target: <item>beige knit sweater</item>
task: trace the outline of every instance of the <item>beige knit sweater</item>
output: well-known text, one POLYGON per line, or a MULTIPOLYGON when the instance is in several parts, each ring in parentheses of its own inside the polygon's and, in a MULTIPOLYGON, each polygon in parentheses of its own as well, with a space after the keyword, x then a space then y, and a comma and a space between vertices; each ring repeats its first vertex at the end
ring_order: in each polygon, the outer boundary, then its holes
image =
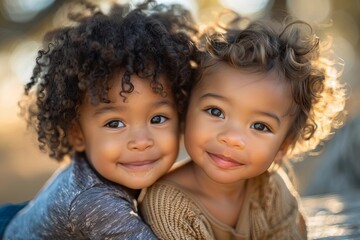
POLYGON ((149 224, 156 235, 161 239, 168 240, 172 239, 176 240, 187 239, 185 240, 214 239, 224 240, 229 239, 274 239, 278 240, 299 239, 306 239, 306 228, 303 216, 299 210, 298 196, 284 172, 280 169, 272 172, 267 172, 255 178, 251 179, 247 182, 246 194, 236 228, 224 224, 215 219, 198 200, 195 196, 181 188, 175 183, 168 180, 161 180, 148 189, 140 206, 141 211, 145 221, 149 224))

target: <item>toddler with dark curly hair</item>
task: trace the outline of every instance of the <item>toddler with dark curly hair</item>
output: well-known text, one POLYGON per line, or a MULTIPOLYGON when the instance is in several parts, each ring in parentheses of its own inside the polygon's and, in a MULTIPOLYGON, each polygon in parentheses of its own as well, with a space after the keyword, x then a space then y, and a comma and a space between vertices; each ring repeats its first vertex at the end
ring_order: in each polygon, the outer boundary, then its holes
POLYGON ((129 5, 114 5, 106 15, 98 7, 89 3, 83 3, 83 14, 74 14, 70 17, 77 23, 73 26, 60 28, 48 33, 45 38, 45 48, 39 52, 30 82, 26 84, 24 98, 21 102, 27 122, 36 129, 41 149, 49 152, 49 156, 59 161, 71 157, 70 164, 59 170, 32 201, 13 218, 5 230, 5 239, 156 239, 151 230, 143 221, 138 213, 136 199, 140 189, 149 186, 167 172, 177 158, 179 147, 180 123, 186 102, 190 76, 192 71, 191 58, 194 47, 190 36, 196 32, 190 13, 179 5, 161 5, 148 1, 133 8, 129 5))

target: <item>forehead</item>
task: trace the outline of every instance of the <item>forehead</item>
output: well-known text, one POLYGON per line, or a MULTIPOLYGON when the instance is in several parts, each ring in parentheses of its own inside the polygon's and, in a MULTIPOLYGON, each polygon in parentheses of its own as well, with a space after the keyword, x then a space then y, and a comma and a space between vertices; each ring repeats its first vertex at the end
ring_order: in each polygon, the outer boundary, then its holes
POLYGON ((160 76, 160 82, 165 84, 161 92, 157 93, 154 89, 151 79, 145 79, 135 75, 131 75, 131 83, 133 87, 132 91, 128 93, 126 92, 122 92, 122 80, 123 74, 117 74, 111 81, 110 88, 107 95, 107 101, 101 101, 98 103, 92 104, 87 97, 82 105, 80 111, 90 114, 95 113, 95 115, 101 115, 98 113, 113 112, 118 112, 116 111, 132 113, 137 112, 138 116, 143 116, 144 113, 160 108, 170 108, 174 110, 177 110, 177 105, 171 92, 165 83, 166 83, 165 76, 160 76))
POLYGON ((124 70, 120 70, 114 74, 113 78, 109 82, 109 96, 110 100, 115 97, 121 93, 122 96, 126 97, 132 94, 137 94, 144 91, 150 91, 154 94, 162 97, 173 98, 173 94, 169 80, 166 74, 160 74, 156 82, 153 78, 143 77, 138 76, 140 75, 134 74, 130 75, 129 81, 124 81, 124 70), (131 89, 133 90, 130 92, 126 92, 131 89))
POLYGON ((283 113, 285 114, 289 111, 292 104, 292 98, 290 88, 286 81, 278 75, 275 71, 266 73, 243 71, 225 64, 221 64, 213 68, 205 71, 200 80, 193 90, 193 94, 200 95, 211 93, 220 94, 226 97, 227 100, 236 106, 242 105, 251 106, 255 105, 264 108, 268 107, 275 108, 281 108, 283 113))
POLYGON ((273 87, 283 91, 289 91, 289 86, 283 77, 274 70, 269 72, 262 72, 254 70, 246 69, 240 69, 229 65, 225 63, 219 63, 204 70, 204 71, 196 87, 213 86, 219 86, 224 84, 226 85, 227 80, 229 80, 238 87, 245 87, 248 85, 267 84, 273 87))

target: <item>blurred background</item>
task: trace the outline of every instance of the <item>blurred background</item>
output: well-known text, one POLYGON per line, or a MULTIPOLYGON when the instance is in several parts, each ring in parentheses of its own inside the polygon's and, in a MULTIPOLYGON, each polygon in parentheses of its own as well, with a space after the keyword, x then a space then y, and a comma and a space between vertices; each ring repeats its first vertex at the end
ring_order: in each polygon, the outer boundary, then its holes
MULTIPOLYGON (((349 97, 346 108, 347 116, 344 127, 339 130, 329 141, 325 143, 318 155, 306 157, 300 162, 294 163, 295 173, 298 179, 298 189, 302 196, 349 190, 360 187, 360 65, 359 61, 360 47, 360 0, 345 1, 337 0, 250 0, 157 0, 166 3, 181 3, 190 10, 199 23, 205 24, 211 20, 222 7, 230 8, 245 16, 254 19, 265 16, 283 17, 287 14, 291 14, 300 19, 325 27, 321 34, 332 36, 336 55, 345 62, 343 80, 348 85, 349 97)), ((56 161, 49 158, 38 150, 36 136, 31 132, 27 131, 24 120, 19 117, 18 101, 23 91, 23 84, 29 80, 37 52, 41 45, 41 39, 46 31, 67 23, 67 10, 70 0, 0 0, 0 203, 11 202, 21 202, 33 198, 48 178, 59 165, 56 161)), ((178 159, 184 158, 186 154, 183 150, 178 159)), ((106 7, 106 1, 95 1, 106 7)), ((120 3, 125 1, 110 1, 120 3)))

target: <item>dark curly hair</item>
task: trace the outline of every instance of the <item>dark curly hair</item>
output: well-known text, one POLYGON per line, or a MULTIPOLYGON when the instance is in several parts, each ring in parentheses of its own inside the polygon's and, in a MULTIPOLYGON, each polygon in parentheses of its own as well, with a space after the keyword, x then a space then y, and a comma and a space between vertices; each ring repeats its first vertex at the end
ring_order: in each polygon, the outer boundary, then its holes
POLYGON ((314 150, 319 143, 330 135, 332 130, 342 124, 340 113, 344 110, 346 92, 344 86, 339 80, 341 73, 337 67, 335 58, 329 57, 330 48, 328 43, 326 48, 321 45, 319 39, 313 32, 313 28, 307 23, 289 18, 281 22, 273 20, 257 20, 252 22, 232 13, 236 16, 228 24, 217 29, 211 25, 201 37, 199 48, 202 50, 198 57, 199 67, 193 84, 197 83, 202 77, 204 72, 220 63, 225 63, 245 71, 266 73, 275 71, 280 79, 290 87, 293 99, 291 113, 294 117, 294 122, 288 134, 291 140, 290 147, 286 157, 295 159, 303 153, 314 150))
POLYGON ((189 87, 189 81, 192 70, 190 62, 194 46, 191 36, 196 33, 195 25, 189 12, 178 5, 160 5, 150 0, 133 8, 129 5, 114 5, 106 15, 97 6, 86 2, 81 3, 81 13, 69 14, 69 18, 74 22, 74 26, 58 28, 46 34, 44 38, 45 50, 40 50, 36 59, 36 64, 30 82, 26 84, 24 97, 20 102, 20 106, 29 125, 34 126, 36 130, 40 149, 49 152, 49 156, 60 161, 66 155, 71 155, 73 150, 67 138, 66 134, 71 124, 78 116, 79 107, 86 96, 93 105, 102 102, 108 102, 109 82, 117 70, 121 69, 125 71, 122 80, 122 89, 119 94, 125 98, 123 94, 132 92, 134 87, 131 81, 131 75, 136 74, 141 78, 151 79, 151 85, 154 91, 159 94, 166 94, 159 80, 160 73, 166 75, 177 105, 179 114, 183 113, 189 87))

